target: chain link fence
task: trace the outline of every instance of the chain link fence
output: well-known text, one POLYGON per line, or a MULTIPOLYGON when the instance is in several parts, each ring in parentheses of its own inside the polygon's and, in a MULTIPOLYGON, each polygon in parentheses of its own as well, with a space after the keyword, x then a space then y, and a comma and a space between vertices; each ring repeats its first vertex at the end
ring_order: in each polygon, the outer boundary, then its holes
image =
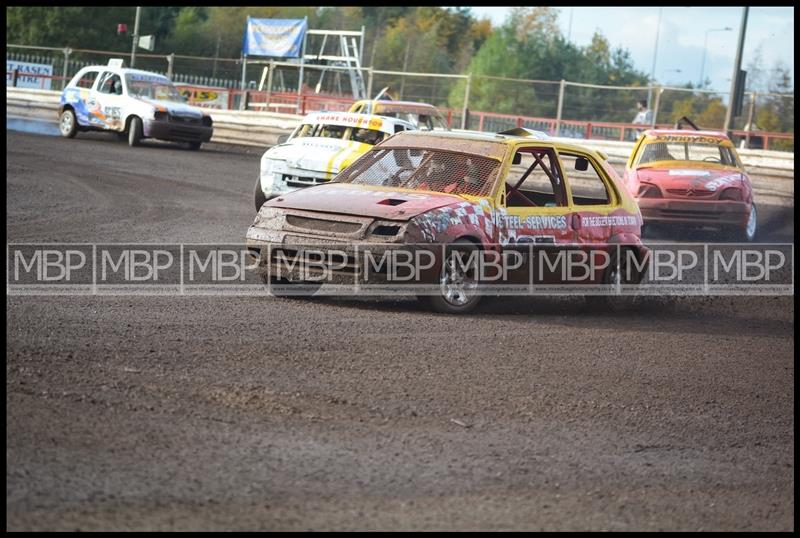
MULTIPOLYGON (((704 128, 723 129, 729 93, 670 87, 635 87, 601 86, 565 81, 528 80, 486 76, 396 72, 361 68, 360 72, 369 98, 387 86, 392 99, 427 102, 439 107, 451 127, 492 132, 524 127, 576 139, 597 138, 613 140, 633 140, 642 126, 632 125, 637 101, 647 100, 653 113, 653 125, 669 126, 685 115, 704 128)), ((279 61, 146 54, 136 53, 136 68, 167 75, 177 84, 225 89, 227 108, 303 113, 315 110, 347 110, 357 94, 353 87, 358 85, 346 68, 321 65, 312 60, 301 66, 299 61, 279 61)), ((793 151, 794 94, 745 93, 742 109, 730 127, 736 143, 744 146, 793 151)), ((7 45, 7 61, 52 66, 52 75, 33 77, 40 88, 62 90, 68 80, 85 65, 106 65, 111 58, 121 58, 130 64, 130 53, 60 48, 7 45)), ((13 78, 7 71, 7 86, 13 78)))

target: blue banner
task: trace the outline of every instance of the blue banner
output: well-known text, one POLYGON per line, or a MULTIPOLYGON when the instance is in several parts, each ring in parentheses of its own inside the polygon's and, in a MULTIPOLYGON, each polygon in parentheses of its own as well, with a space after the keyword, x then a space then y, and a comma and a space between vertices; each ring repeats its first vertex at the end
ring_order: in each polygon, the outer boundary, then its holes
POLYGON ((243 53, 247 56, 262 56, 292 58, 300 57, 302 44, 307 28, 307 19, 253 19, 248 16, 243 46, 243 53))

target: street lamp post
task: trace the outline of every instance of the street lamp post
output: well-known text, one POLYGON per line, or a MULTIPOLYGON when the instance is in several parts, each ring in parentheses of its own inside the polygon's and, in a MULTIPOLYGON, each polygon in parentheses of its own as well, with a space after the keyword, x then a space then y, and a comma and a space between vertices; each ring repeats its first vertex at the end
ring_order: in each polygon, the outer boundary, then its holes
POLYGON ((659 8, 657 27, 656 32, 652 66, 650 76, 650 83, 648 91, 648 107, 652 106, 652 85, 654 82, 658 45, 659 34, 663 8, 659 8))
POLYGON ((724 28, 714 29, 710 29, 705 32, 705 36, 704 43, 701 65, 699 85, 698 87, 702 89, 704 82, 704 71, 705 61, 707 49, 707 42, 709 33, 717 31, 732 31, 732 27, 726 27, 724 28))
POLYGON ((136 10, 134 31, 132 47, 131 54, 131 69, 135 66, 136 53, 136 49, 138 45, 139 41, 139 25, 140 21, 141 7, 137 7, 136 10))

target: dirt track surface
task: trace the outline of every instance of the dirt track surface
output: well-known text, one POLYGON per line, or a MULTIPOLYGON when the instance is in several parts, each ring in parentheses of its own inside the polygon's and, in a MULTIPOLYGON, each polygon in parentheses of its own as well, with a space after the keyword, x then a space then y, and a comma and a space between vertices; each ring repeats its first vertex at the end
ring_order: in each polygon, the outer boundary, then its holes
MULTIPOLYGON (((582 299, 511 299, 490 302, 468 317, 429 314, 410 300, 233 298, 211 297, 14 297, 7 297, 7 530, 289 529, 474 530, 792 530, 794 526, 794 307, 791 298, 761 297, 652 300, 632 310, 614 314, 587 307, 582 299)), ((7 132, 7 241, 240 242, 253 216, 252 194, 261 151, 212 145, 197 153, 164 144, 133 149, 102 135, 80 135, 74 140, 7 132)), ((793 209, 761 208, 763 241, 792 241, 793 209)))

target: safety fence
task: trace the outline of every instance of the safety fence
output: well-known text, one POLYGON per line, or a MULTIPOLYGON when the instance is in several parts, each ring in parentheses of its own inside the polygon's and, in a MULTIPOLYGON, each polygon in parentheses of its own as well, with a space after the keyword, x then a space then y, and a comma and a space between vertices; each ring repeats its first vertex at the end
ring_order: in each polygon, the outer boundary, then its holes
MULTIPOLYGON (((494 132, 517 126, 532 128, 555 135, 578 139, 633 140, 642 126, 629 123, 635 114, 635 102, 649 99, 653 113, 653 126, 671 126, 678 117, 689 116, 702 127, 717 130, 723 128, 727 93, 660 86, 638 87, 604 86, 562 81, 529 80, 487 76, 400 72, 362 68, 368 96, 388 87, 394 99, 430 102, 440 109, 451 127, 494 132)), ((227 110, 254 110, 301 114, 319 110, 347 110, 354 100, 347 69, 338 66, 306 64, 302 70, 297 62, 212 58, 176 55, 136 54, 136 67, 165 75, 171 78, 192 104, 227 110)), ((734 120, 732 134, 736 146, 793 151, 793 95, 749 92, 745 96, 742 114, 734 120)), ((118 52, 7 45, 7 66, 10 61, 51 66, 51 74, 7 71, 7 86, 21 86, 58 90, 83 66, 106 64, 110 58, 128 56, 118 52)))
MULTIPOLYGON (((279 137, 288 133, 296 127, 303 116, 298 115, 270 112, 219 110, 210 110, 214 125, 214 132, 212 142, 268 147, 276 144, 279 137)), ((12 88, 7 88, 7 118, 18 118, 28 120, 56 122, 61 92, 44 90, 12 88)), ((743 149, 738 152, 746 167, 766 177, 794 180, 794 156, 793 152, 743 149)), ((581 140, 581 145, 604 152, 613 164, 623 164, 632 151, 633 143, 626 141, 597 139, 581 140)))

